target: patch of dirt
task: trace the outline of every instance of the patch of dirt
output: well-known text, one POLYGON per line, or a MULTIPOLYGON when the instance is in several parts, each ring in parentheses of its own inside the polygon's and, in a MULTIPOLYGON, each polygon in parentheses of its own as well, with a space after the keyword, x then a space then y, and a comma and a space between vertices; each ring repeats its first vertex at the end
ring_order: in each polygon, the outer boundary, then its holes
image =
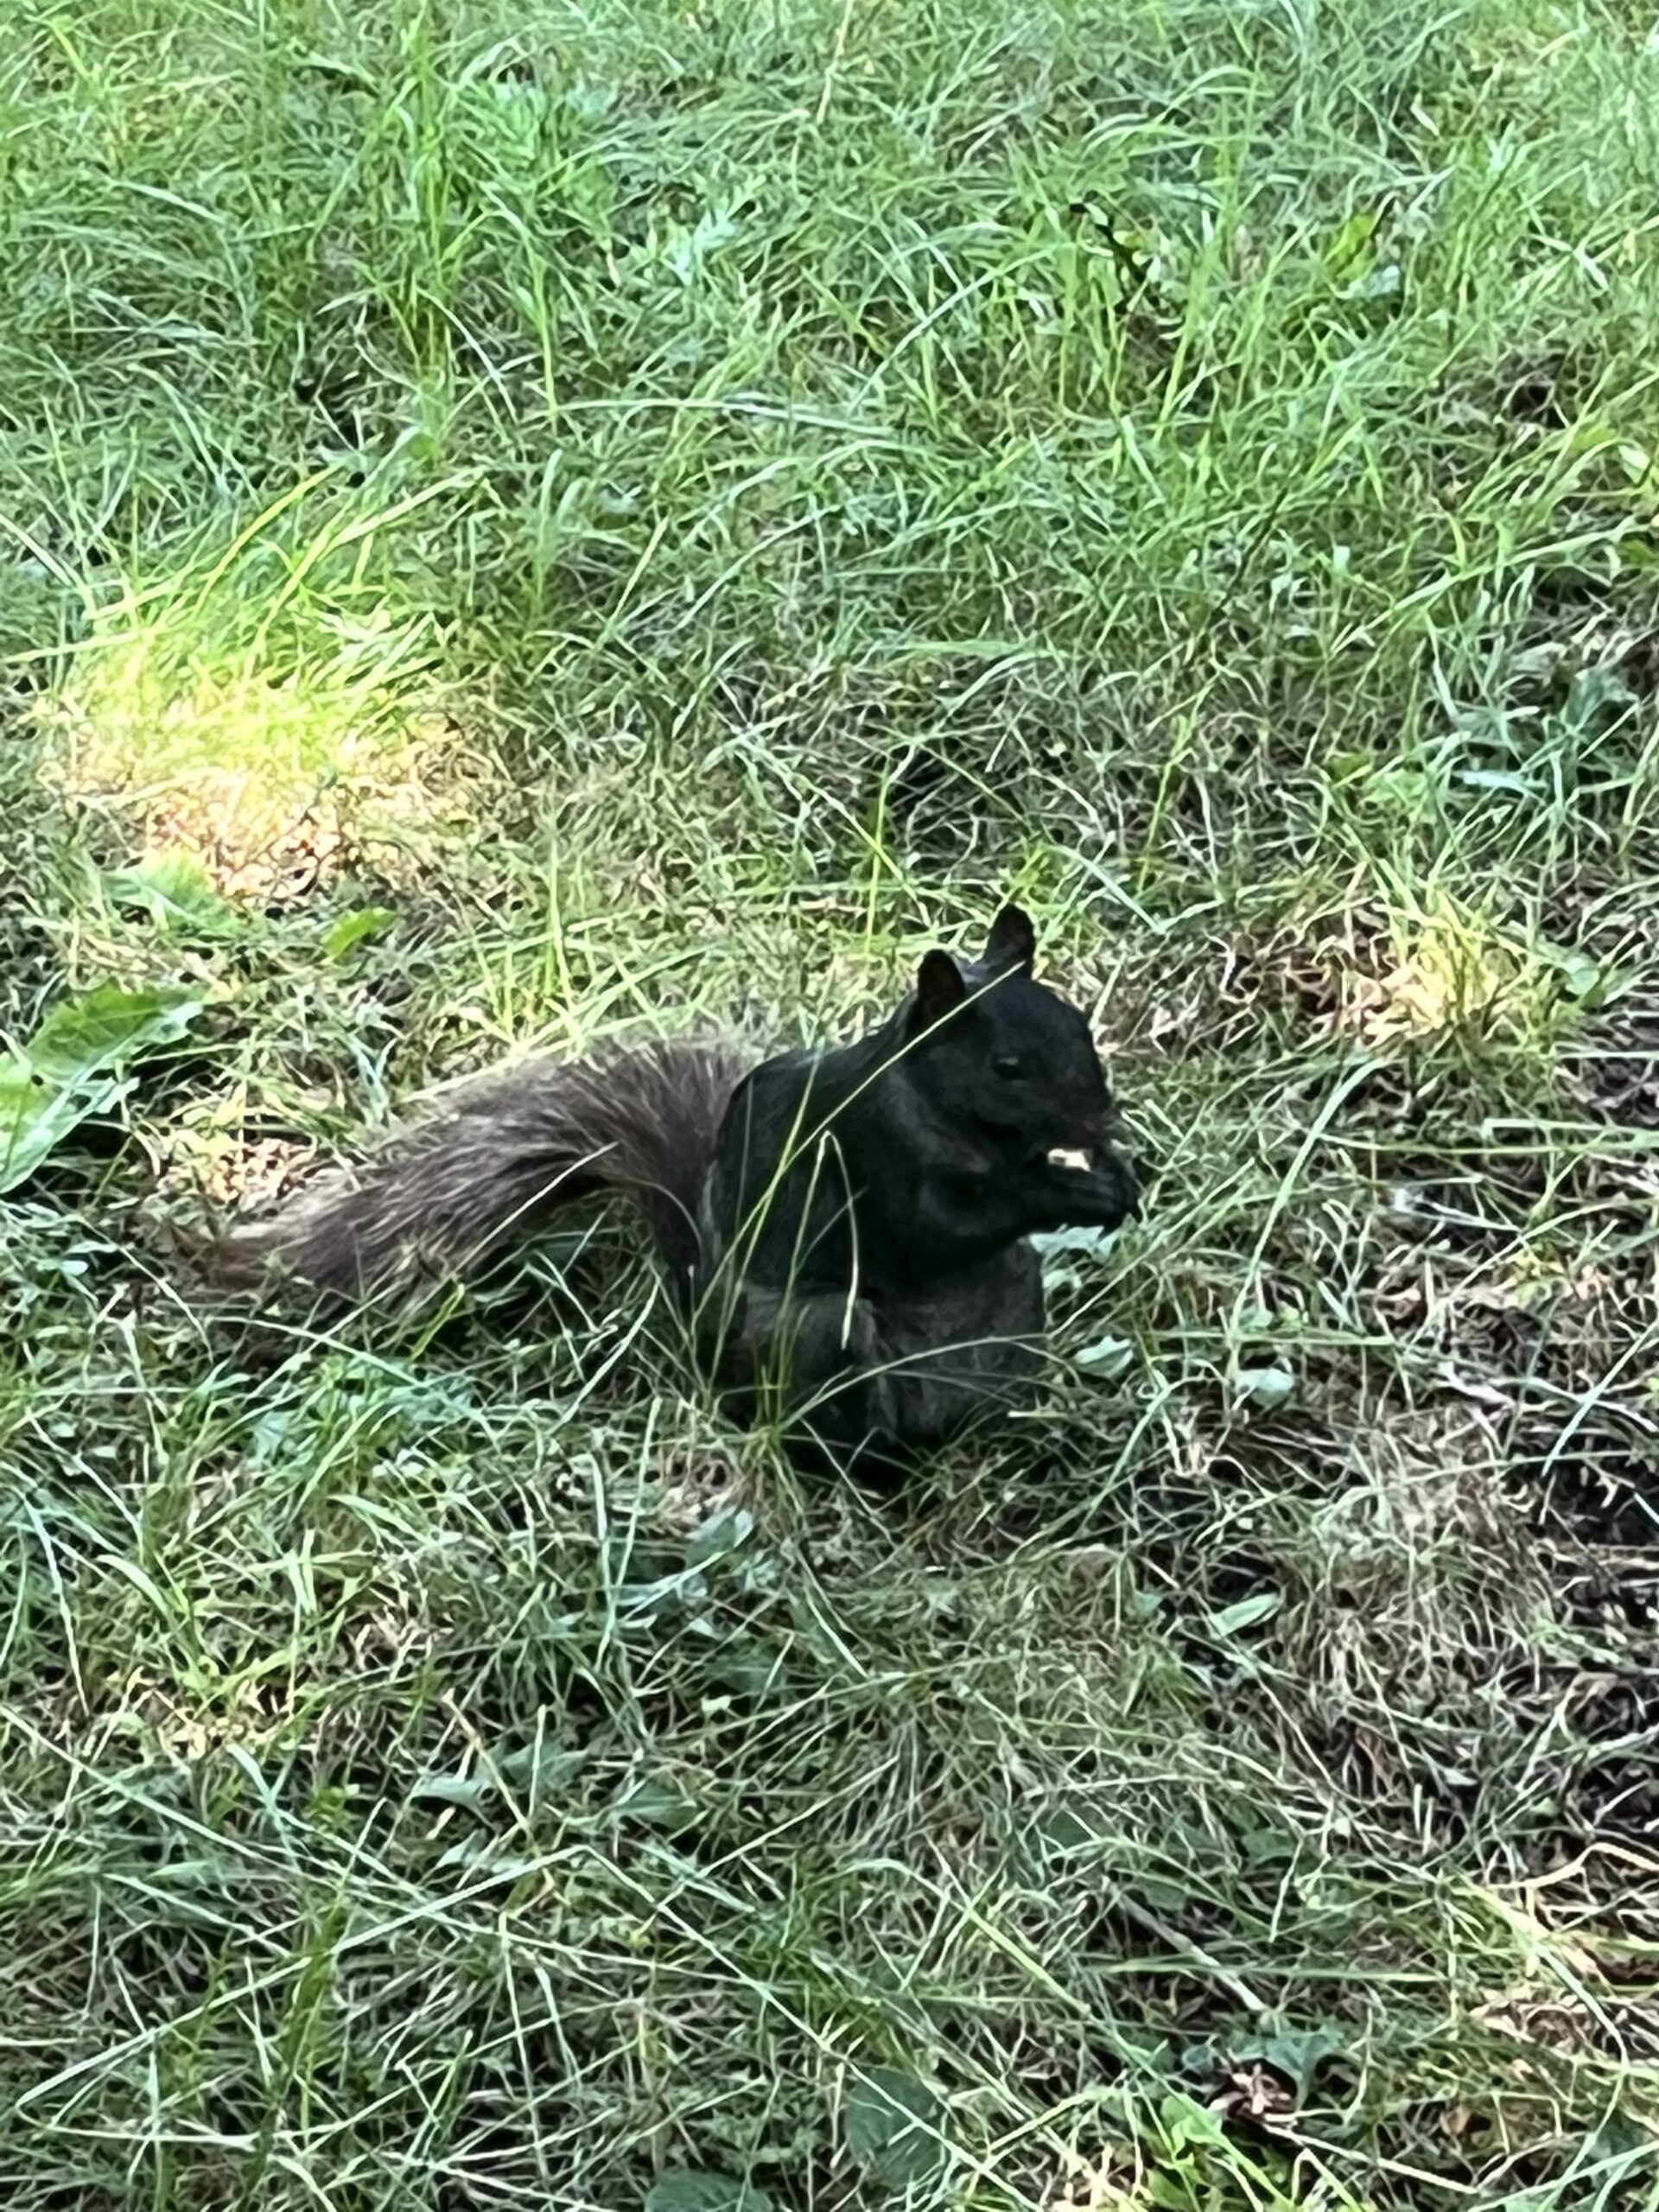
POLYGON ((360 868, 390 884, 419 880, 418 855, 436 830, 467 824, 478 788, 491 772, 459 728, 442 714, 411 715, 393 740, 345 738, 329 772, 307 778, 267 763, 247 766, 183 755, 157 773, 124 740, 84 728, 65 711, 41 770, 42 785, 86 821, 111 861, 152 861, 182 854, 194 860, 223 897, 270 912, 293 906, 360 868))

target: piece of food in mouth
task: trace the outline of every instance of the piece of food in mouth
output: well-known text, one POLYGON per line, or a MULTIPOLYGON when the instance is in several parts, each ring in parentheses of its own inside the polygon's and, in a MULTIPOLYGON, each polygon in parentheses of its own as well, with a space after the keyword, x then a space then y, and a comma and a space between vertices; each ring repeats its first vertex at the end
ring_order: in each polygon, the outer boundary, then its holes
POLYGON ((1083 1173, 1090 1172, 1093 1165, 1090 1152, 1082 1148, 1056 1147, 1046 1154, 1050 1166, 1065 1171, 1083 1173))

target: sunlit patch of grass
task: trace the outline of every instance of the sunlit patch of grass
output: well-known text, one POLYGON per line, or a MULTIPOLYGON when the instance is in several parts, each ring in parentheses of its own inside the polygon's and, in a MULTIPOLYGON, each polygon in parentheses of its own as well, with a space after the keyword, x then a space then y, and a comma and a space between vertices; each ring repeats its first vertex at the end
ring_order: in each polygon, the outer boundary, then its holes
POLYGON ((226 896, 264 901, 296 897, 324 885, 365 846, 387 849, 458 823, 453 780, 445 790, 446 754, 454 734, 422 690, 418 629, 399 632, 390 626, 276 672, 257 645, 228 654, 194 652, 165 629, 93 635, 50 713, 47 778, 68 799, 112 804, 140 860, 190 855, 226 896))
POLYGON ((1341 1022, 1372 1048, 1440 1039, 1476 1050, 1493 1040, 1522 1038, 1543 1041, 1561 996, 1558 970, 1473 907, 1438 889, 1418 893, 1401 885, 1384 918, 1385 936, 1371 950, 1382 962, 1371 973, 1354 967, 1341 975, 1341 1022))

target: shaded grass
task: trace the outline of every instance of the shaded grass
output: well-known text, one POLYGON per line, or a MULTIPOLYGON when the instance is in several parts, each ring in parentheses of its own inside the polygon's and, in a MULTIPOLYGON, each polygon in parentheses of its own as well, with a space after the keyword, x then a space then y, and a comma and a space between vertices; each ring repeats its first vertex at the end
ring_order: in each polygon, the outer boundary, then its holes
POLYGON ((102 4, 22 10, 0 62, 0 530, 6 1023, 104 979, 207 984, 211 1042, 8 1207, 0 1433, 6 1545, 7 2183, 17 2205, 626 2206, 680 2168, 748 2179, 779 2205, 1178 2205, 1627 2204, 1652 2198, 1656 1243, 1655 63, 1643 20, 1612 6, 1132 7, 698 10, 102 4), (1098 1015, 1158 1184, 1149 1219, 1109 1255, 1057 1265, 1061 1350, 1122 1370, 1110 1388, 1065 1371, 1028 1445, 884 1502, 802 1488, 702 1405, 619 1238, 604 1243, 574 1326, 499 1312, 428 1342, 259 1341, 208 1329, 185 1300, 168 1233, 513 1046, 712 1013, 765 1039, 835 1033, 886 1000, 906 958, 1013 890, 1040 915, 1052 968, 1098 1015), (887 2068, 926 2126, 884 2145, 887 2068), (198 871, 133 878, 142 849, 184 842, 198 871))

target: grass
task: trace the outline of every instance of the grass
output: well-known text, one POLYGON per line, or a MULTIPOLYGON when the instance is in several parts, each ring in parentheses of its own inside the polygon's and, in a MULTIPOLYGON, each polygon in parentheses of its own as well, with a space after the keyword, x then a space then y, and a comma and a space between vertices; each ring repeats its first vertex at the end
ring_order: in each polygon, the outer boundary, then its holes
POLYGON ((0 54, 0 769, 9 831, 0 988, 10 1035, 99 985, 188 989, 205 1003, 189 1039, 1 1205, 3 2178, 16 2209, 696 2208, 1592 2208, 1656 2204, 1659 1252, 1659 60, 1647 11, 1593 0, 1255 5, 1243 0, 564 4, 558 0, 12 0, 0 54), (764 1039, 843 1033, 1007 892, 1039 914, 1050 969, 1096 1012, 1157 1190, 1110 1255, 1061 1258, 1053 1404, 1030 1449, 950 1462, 885 1503, 802 1484, 709 1414, 624 1251, 572 1326, 253 1344, 192 1311, 171 1238, 516 1046, 709 1014, 764 1039))

